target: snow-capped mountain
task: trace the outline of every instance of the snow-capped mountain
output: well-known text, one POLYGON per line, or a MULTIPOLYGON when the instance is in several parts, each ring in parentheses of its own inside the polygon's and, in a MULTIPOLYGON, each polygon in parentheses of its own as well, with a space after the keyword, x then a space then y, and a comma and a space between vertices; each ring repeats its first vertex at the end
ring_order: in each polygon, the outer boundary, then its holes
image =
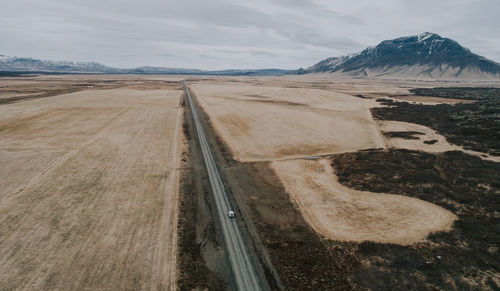
POLYGON ((39 72, 50 72, 54 71, 61 72, 112 72, 114 69, 95 62, 82 62, 60 61, 47 61, 21 57, 12 57, 0 55, 0 71, 10 71, 39 72))
POLYGON ((147 67, 147 66, 129 69, 123 69, 110 67, 94 62, 49 61, 20 57, 12 57, 0 55, 0 72, 37 73, 92 73, 115 74, 169 74, 192 75, 225 75, 229 76, 256 75, 280 75, 293 72, 292 70, 270 69, 241 69, 223 70, 207 71, 195 69, 155 67, 147 67))
POLYGON ((370 47, 359 53, 341 57, 328 58, 303 71, 305 73, 334 73, 356 77, 371 77, 449 79, 500 79, 500 64, 473 53, 468 49, 463 47, 455 41, 448 38, 444 38, 437 34, 427 32, 422 34, 383 41, 375 47, 370 47))

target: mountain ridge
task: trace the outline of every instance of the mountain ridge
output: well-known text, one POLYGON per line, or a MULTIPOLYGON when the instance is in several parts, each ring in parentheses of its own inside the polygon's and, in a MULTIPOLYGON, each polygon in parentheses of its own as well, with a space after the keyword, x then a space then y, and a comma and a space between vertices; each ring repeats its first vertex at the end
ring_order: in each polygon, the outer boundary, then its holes
POLYGON ((377 46, 367 48, 361 52, 344 56, 327 58, 304 70, 299 73, 333 73, 355 77, 388 77, 444 79, 500 79, 500 64, 472 52, 452 39, 442 37, 434 33, 426 32, 422 34, 381 41, 377 46))
POLYGON ((49 60, 40 60, 27 57, 13 57, 0 55, 0 72, 19 73, 85 73, 108 74, 169 74, 192 75, 217 75, 240 76, 263 75, 279 75, 292 72, 295 70, 269 69, 238 69, 216 70, 207 70, 176 68, 145 66, 129 69, 124 69, 109 67, 96 62, 51 61, 49 60))

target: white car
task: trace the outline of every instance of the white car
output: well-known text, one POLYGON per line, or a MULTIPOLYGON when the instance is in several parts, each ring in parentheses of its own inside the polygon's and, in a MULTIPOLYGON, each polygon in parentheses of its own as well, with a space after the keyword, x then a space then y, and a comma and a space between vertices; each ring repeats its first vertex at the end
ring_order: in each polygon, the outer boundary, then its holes
POLYGON ((228 213, 228 217, 230 218, 234 218, 235 216, 235 214, 233 210, 229 210, 228 213))

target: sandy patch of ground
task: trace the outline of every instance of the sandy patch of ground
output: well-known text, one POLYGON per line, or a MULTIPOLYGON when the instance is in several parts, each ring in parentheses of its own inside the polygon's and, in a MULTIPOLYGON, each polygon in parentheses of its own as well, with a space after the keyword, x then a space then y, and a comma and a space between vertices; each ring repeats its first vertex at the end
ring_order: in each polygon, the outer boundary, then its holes
POLYGON ((376 127, 376 123, 372 119, 369 108, 375 105, 376 101, 362 99, 339 93, 316 89, 257 86, 242 84, 232 84, 202 83, 190 85, 202 107, 207 111, 219 134, 227 143, 236 159, 243 161, 252 161, 282 159, 311 155, 336 153, 371 148, 379 148, 384 147, 383 139, 376 127))
POLYGON ((175 250, 177 214, 178 186, 177 168, 178 164, 177 144, 181 133, 179 129, 182 115, 179 103, 182 90, 164 90, 142 91, 123 89, 119 90, 88 90, 64 95, 0 105, 0 286, 6 289, 96 290, 109 289, 168 289, 175 286, 175 250))
POLYGON ((384 137, 385 139, 386 147, 390 148, 392 147, 402 149, 416 150, 434 153, 450 151, 462 151, 471 155, 477 156, 483 159, 500 162, 500 157, 465 149, 461 146, 453 145, 447 142, 446 138, 432 129, 422 125, 411 123, 397 121, 379 120, 377 122, 380 128, 384 132, 413 132, 411 131, 422 133, 422 134, 413 135, 419 139, 409 139, 384 137))
POLYGON ((338 181, 328 159, 318 160, 299 160, 277 161, 272 162, 272 167, 280 178, 292 199, 298 206, 304 217, 318 233, 331 239, 346 241, 372 241, 384 243, 393 243, 405 245, 424 240, 429 233, 437 231, 449 230, 456 216, 450 212, 436 205, 418 199, 397 195, 359 191, 343 186, 338 181))
POLYGON ((418 150, 430 152, 443 152, 453 150, 461 150, 461 147, 449 144, 446 140, 446 138, 428 127, 416 124, 404 122, 380 120, 377 122, 383 132, 410 132, 412 131, 422 133, 414 136, 419 139, 390 138, 385 138, 387 147, 402 148, 400 149, 418 150), (423 143, 425 141, 429 142, 431 141, 435 143, 429 144, 423 143))

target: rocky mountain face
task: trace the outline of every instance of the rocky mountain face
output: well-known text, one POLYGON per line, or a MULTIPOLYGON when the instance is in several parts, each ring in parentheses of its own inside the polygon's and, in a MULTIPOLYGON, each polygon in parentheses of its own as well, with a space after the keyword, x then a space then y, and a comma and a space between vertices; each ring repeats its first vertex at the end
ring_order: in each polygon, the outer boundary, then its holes
POLYGON ((370 47, 359 53, 340 57, 328 58, 303 71, 302 73, 334 73, 356 77, 372 77, 442 79, 500 79, 500 64, 473 53, 468 49, 463 47, 455 41, 436 34, 427 32, 423 34, 383 41, 375 47, 370 47))

